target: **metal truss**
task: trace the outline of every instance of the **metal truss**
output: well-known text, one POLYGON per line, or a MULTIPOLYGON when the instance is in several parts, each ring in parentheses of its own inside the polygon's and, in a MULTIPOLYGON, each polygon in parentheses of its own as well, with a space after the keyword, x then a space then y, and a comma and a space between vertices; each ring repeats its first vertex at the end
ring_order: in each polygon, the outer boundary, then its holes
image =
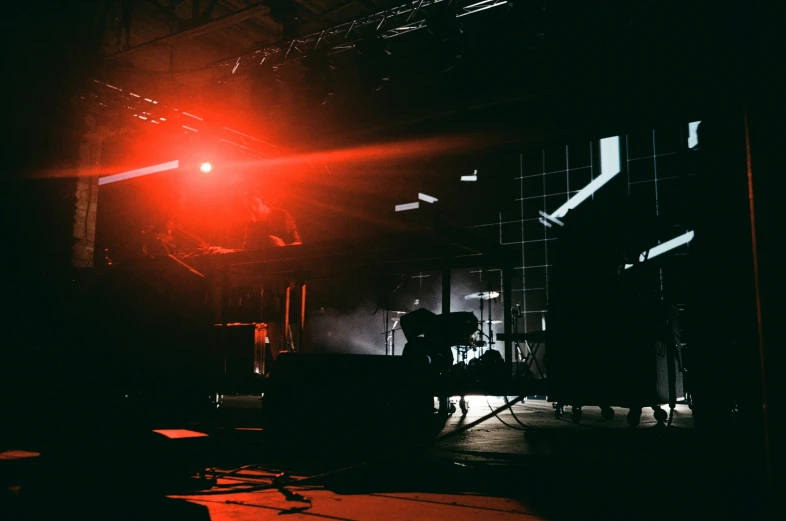
MULTIPOLYGON (((270 57, 278 56, 278 63, 304 56, 318 48, 331 55, 354 49, 357 42, 365 37, 369 28, 386 40, 408 33, 425 28, 428 8, 437 4, 444 3, 451 0, 415 0, 403 5, 379 12, 317 32, 302 36, 296 39, 282 42, 214 64, 213 68, 220 77, 240 73, 262 63, 270 57)), ((469 0, 467 5, 457 7, 457 17, 462 17, 509 4, 509 0, 469 0)))
MULTIPOLYGON (((451 0, 414 0, 407 4, 369 15, 325 30, 273 45, 213 64, 212 68, 219 79, 233 76, 241 76, 270 57, 277 56, 276 64, 304 56, 318 48, 331 55, 354 49, 358 42, 369 35, 369 28, 386 40, 426 27, 427 8, 451 0)), ((201 117, 146 97, 140 94, 94 79, 85 100, 105 110, 111 107, 119 114, 126 114, 142 124, 151 124, 164 127, 175 126, 187 134, 203 136, 268 158, 285 152, 281 148, 239 131, 211 122, 204 121, 201 117)), ((509 0, 464 0, 468 5, 456 7, 458 18, 508 4, 509 0)))
POLYGON ((287 152, 285 149, 233 128, 227 127, 216 121, 206 120, 198 115, 178 107, 150 98, 138 93, 110 84, 98 79, 93 79, 80 97, 89 106, 93 106, 96 111, 105 115, 107 125, 116 127, 129 121, 168 128, 203 140, 222 143, 261 157, 274 157, 287 152), (109 122, 114 117, 114 121, 109 122))

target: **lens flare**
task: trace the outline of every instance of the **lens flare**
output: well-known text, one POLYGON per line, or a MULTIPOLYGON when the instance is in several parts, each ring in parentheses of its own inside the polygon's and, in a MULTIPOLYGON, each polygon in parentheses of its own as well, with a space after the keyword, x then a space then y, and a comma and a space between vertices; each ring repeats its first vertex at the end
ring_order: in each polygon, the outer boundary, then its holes
POLYGON ((201 172, 206 173, 210 173, 212 170, 212 164, 208 162, 207 162, 200 164, 200 168, 201 172))

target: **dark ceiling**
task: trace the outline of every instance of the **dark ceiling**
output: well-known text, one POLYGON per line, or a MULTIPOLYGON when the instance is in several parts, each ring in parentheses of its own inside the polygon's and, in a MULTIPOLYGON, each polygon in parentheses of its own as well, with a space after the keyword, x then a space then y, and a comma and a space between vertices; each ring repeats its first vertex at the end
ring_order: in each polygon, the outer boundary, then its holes
POLYGON ((766 18, 740 3, 728 6, 708 1, 692 2, 639 0, 593 3, 550 0, 353 0, 87 0, 73 4, 43 0, 31 6, 18 6, 3 20, 10 73, 7 80, 18 95, 11 111, 25 116, 26 132, 16 132, 20 143, 27 143, 65 103, 94 79, 152 98, 171 107, 183 107, 221 126, 229 126, 269 142, 304 149, 427 133, 464 132, 492 140, 542 139, 569 133, 603 134, 625 126, 688 118, 753 82, 751 57, 763 48, 757 29, 766 18), (383 75, 390 78, 379 92, 363 83, 357 43, 372 40, 375 33, 383 37, 388 57, 383 75), (308 56, 325 54, 330 62, 329 96, 308 99, 320 79, 307 65, 308 56), (424 26, 448 4, 460 21, 460 36, 447 36, 424 26), (445 41, 454 41, 448 53, 462 55, 453 68, 444 66, 445 41))
POLYGON ((385 0, 210 1, 128 0, 96 3, 94 19, 100 29, 101 78, 190 108, 197 113, 217 116, 266 140, 298 147, 333 145, 340 139, 364 139, 381 134, 412 132, 448 117, 450 130, 490 129, 516 139, 602 127, 618 120, 689 116, 683 112, 698 109, 708 100, 708 85, 731 87, 736 82, 734 72, 744 53, 744 32, 738 13, 717 8, 709 12, 701 3, 686 7, 679 2, 617 1, 594 4, 555 1, 385 0), (383 35, 389 53, 386 89, 372 93, 358 82, 359 58, 352 46, 377 34, 383 35), (447 4, 460 16, 460 65, 445 72, 438 53, 441 48, 433 29, 415 30, 447 4), (302 58, 319 52, 328 54, 331 66, 329 103, 303 102, 314 82, 302 58), (273 83, 258 79, 273 68, 273 83))

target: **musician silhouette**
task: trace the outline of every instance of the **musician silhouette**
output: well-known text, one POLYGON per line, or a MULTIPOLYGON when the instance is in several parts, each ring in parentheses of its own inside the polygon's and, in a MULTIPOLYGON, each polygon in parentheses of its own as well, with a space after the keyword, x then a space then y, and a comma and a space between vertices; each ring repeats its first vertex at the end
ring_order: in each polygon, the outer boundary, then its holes
MULTIPOLYGON (((271 205, 266 193, 262 191, 250 191, 245 194, 244 203, 251 217, 246 226, 243 250, 261 250, 270 248, 290 246, 302 244, 302 240, 293 217, 288 211, 271 205)), ((266 373, 281 351, 289 351, 294 349, 291 329, 287 326, 292 320, 286 320, 287 308, 292 315, 294 309, 299 309, 300 305, 286 305, 289 299, 297 298, 297 292, 293 292, 294 281, 282 281, 263 285, 257 293, 260 297, 261 318, 266 327, 266 332, 270 350, 265 349, 263 366, 266 373)))
POLYGON ((267 198, 263 192, 252 191, 245 194, 245 205, 250 215, 250 221, 247 223, 243 248, 247 250, 264 249, 263 248, 303 244, 294 219, 290 213, 283 209, 271 206, 267 198))

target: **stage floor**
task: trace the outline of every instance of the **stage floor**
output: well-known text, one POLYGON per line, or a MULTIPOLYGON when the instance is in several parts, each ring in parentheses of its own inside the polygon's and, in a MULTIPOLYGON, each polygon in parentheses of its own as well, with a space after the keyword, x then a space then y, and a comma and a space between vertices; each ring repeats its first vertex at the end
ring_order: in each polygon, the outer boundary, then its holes
MULTIPOLYGON (((288 471, 294 480, 311 474, 275 460, 275 448, 264 447, 259 421, 260 401, 258 396, 227 396, 212 434, 219 480, 210 490, 155 494, 143 486, 114 485, 100 493, 86 485, 97 481, 93 468, 72 469, 73 481, 65 490, 62 483, 30 486, 9 483, 4 496, 5 519, 37 519, 42 508, 54 507, 66 518, 136 519, 144 517, 213 521, 277 519, 284 514, 296 519, 371 520, 422 520, 529 519, 533 520, 640 519, 764 519, 756 497, 744 488, 752 482, 735 459, 734 445, 709 445, 696 434, 688 406, 678 405, 671 427, 658 427, 650 409, 645 409, 637 429, 627 427, 626 410, 615 409, 615 418, 603 421, 598 408, 585 407, 580 425, 572 423, 569 407, 562 419, 555 419, 551 402, 530 399, 476 426, 424 450, 401 452, 302 486, 295 484, 278 489, 265 487, 279 471, 288 471)), ((457 413, 446 419, 443 435, 476 420, 505 403, 503 398, 472 396, 467 416, 457 413)), ((317 398, 308 407, 330 406, 317 398)))

